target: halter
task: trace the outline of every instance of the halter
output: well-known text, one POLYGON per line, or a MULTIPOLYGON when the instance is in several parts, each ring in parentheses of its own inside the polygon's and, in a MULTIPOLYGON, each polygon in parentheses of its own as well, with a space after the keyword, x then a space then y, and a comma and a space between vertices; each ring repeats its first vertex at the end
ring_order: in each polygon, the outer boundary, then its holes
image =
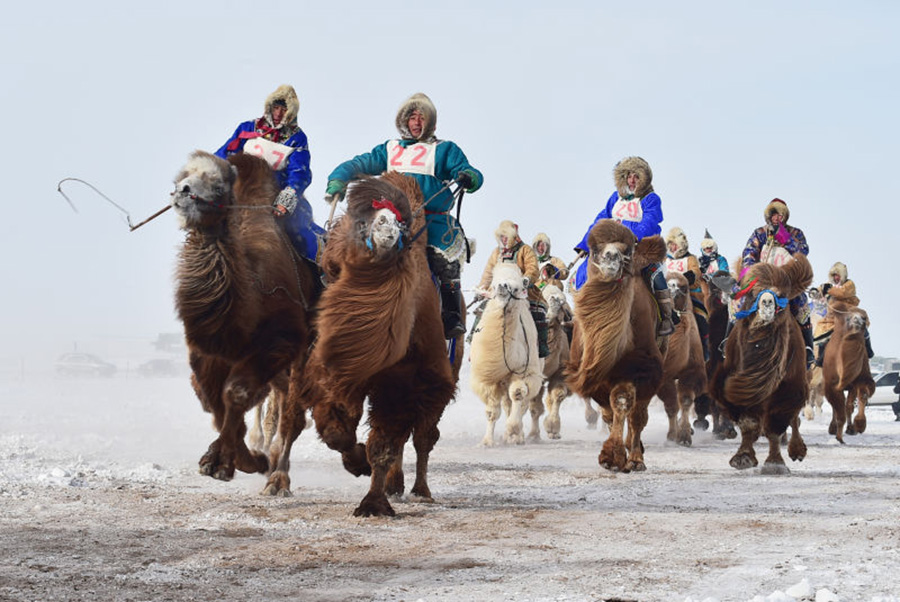
POLYGON ((767 292, 773 295, 775 299, 777 307, 776 311, 785 309, 789 301, 787 298, 778 296, 775 292, 770 289, 764 289, 758 293, 752 305, 749 309, 739 311, 735 313, 735 319, 741 319, 747 317, 758 311, 758 305, 760 297, 767 292))

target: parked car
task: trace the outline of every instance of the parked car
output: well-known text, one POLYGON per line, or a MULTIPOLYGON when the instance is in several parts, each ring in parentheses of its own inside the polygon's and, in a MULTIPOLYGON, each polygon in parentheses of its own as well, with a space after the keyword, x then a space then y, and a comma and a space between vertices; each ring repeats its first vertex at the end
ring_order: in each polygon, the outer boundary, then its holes
POLYGON ((150 359, 137 367, 138 374, 144 377, 173 377, 180 376, 186 372, 186 363, 183 361, 177 361, 165 358, 150 359))
POLYGON ((111 377, 118 371, 114 364, 105 361, 94 355, 86 353, 66 353, 59 357, 55 364, 56 374, 67 376, 94 376, 111 377))
POLYGON ((873 396, 869 399, 868 405, 890 405, 894 402, 898 401, 898 394, 894 392, 894 388, 900 380, 900 372, 896 371, 887 371, 874 376, 876 386, 876 390, 873 396))

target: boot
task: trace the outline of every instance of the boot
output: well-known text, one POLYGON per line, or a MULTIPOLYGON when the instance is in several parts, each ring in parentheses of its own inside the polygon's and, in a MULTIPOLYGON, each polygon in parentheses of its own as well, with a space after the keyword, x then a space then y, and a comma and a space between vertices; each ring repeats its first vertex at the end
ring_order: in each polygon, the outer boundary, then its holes
POLYGON ((680 321, 674 310, 674 303, 671 297, 671 292, 667 289, 653 291, 655 297, 659 308, 660 316, 660 322, 658 325, 657 336, 666 336, 670 335, 674 332, 676 324, 680 321))
POLYGON ((865 336, 865 343, 867 355, 868 358, 871 359, 875 356, 872 348, 868 329, 866 328, 864 332, 865 336))
POLYGON ((538 354, 539 358, 545 358, 550 354, 550 350, 548 342, 549 328, 549 324, 545 319, 544 321, 535 323, 537 331, 538 341, 538 354))
POLYGON ((822 367, 824 362, 825 350, 828 341, 826 340, 819 343, 816 357, 815 364, 818 367, 822 367))
POLYGON ((701 341, 704 359, 704 362, 708 362, 710 357, 709 348, 709 339, 708 335, 706 335, 701 337, 701 341))
POLYGON ((814 343, 813 340, 812 324, 808 320, 804 323, 800 324, 801 332, 802 333, 806 350, 806 358, 807 370, 811 369, 815 363, 815 356, 813 350, 814 343))
POLYGON ((466 330, 462 322, 462 318, 460 309, 463 301, 461 291, 458 286, 452 286, 448 287, 442 284, 441 291, 441 315, 444 329, 445 339, 449 340, 465 334, 466 330))

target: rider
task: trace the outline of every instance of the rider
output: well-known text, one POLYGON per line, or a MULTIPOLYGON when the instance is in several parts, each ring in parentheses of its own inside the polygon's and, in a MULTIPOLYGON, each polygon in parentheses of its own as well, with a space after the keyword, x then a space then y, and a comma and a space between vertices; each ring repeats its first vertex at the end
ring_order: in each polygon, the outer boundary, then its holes
POLYGON ((726 258, 718 253, 718 245, 706 228, 704 236, 700 243, 701 255, 699 258, 699 266, 704 279, 708 281, 717 271, 728 271, 729 267, 726 258))
POLYGON ((235 153, 244 152, 260 156, 268 162, 275 172, 281 189, 274 203, 274 212, 277 218, 285 218, 285 227, 290 235, 294 247, 304 257, 316 262, 323 229, 313 222, 312 209, 303 195, 312 178, 309 167, 310 157, 306 136, 297 123, 299 101, 293 86, 281 85, 266 98, 263 117, 241 123, 230 138, 215 154, 223 159, 235 153))
MULTIPOLYGON (((574 249, 583 257, 589 254, 587 239, 591 229, 600 219, 614 219, 630 229, 639 240, 648 236, 661 234, 660 224, 663 219, 660 197, 652 190, 652 172, 648 163, 640 157, 633 156, 622 159, 613 169, 614 181, 617 189, 610 197, 605 207, 597 216, 582 240, 574 249)), ((679 320, 674 311, 674 306, 661 263, 649 264, 641 273, 649 283, 658 304, 661 316, 657 334, 662 337, 671 334, 679 320)), ((587 279, 587 263, 583 261, 576 272, 575 287, 579 290, 587 279)))
POLYGON ((696 256, 690 253, 688 240, 683 230, 678 227, 673 227, 666 236, 667 249, 666 272, 678 272, 683 274, 689 281, 692 308, 698 327, 705 361, 709 360, 709 333, 708 314, 705 303, 709 293, 707 282, 703 279, 699 261, 696 256))
POLYGON ((549 236, 542 232, 535 236, 531 245, 537 257, 540 274, 536 285, 540 290, 549 284, 557 286, 560 290, 564 290, 563 283, 568 277, 568 269, 563 261, 559 258, 551 255, 551 242, 549 236))
POLYGON ((442 317, 446 339, 451 339, 465 333, 461 311, 463 301, 460 283, 460 258, 467 254, 468 244, 461 226, 449 212, 454 207, 455 199, 449 188, 449 181, 454 180, 468 193, 476 192, 483 184, 483 177, 480 171, 471 166, 462 150, 453 141, 436 139, 435 134, 437 112, 432 102, 425 94, 417 93, 405 100, 398 110, 395 122, 401 138, 392 139, 373 148, 370 152, 359 155, 339 165, 329 176, 325 198, 334 204, 343 198, 348 182, 363 175, 377 175, 387 171, 398 171, 415 178, 421 189, 426 203, 427 253, 430 269, 440 281, 442 317))
MULTIPOLYGON (((840 301, 854 307, 859 306, 859 300, 856 294, 855 283, 848 278, 847 266, 841 262, 836 262, 830 269, 828 273, 828 282, 821 284, 820 291, 828 301, 840 301)), ((822 333, 830 333, 834 327, 834 314, 829 310, 820 322, 820 329, 822 333)), ((821 367, 823 363, 825 350, 828 341, 826 337, 819 345, 816 365, 821 367)), ((868 328, 865 328, 865 340, 867 355, 871 359, 874 355, 871 345, 868 328)))
MULTIPOLYGON (((537 329, 538 341, 538 354, 540 358, 546 357, 550 352, 548 342, 549 324, 547 320, 547 306, 540 289, 536 285, 539 273, 539 262, 533 249, 524 243, 518 235, 518 225, 509 220, 502 220, 494 234, 498 245, 493 251, 486 265, 478 288, 485 291, 490 287, 493 276, 494 267, 499 262, 515 263, 529 283, 527 286, 528 292, 529 309, 537 329)), ((477 320, 473 327, 473 333, 477 327, 477 320)))
MULTIPOLYGON (((781 266, 788 261, 791 256, 798 254, 808 255, 809 249, 804 233, 798 228, 787 225, 790 212, 785 202, 778 197, 768 203, 764 211, 765 225, 756 229, 751 235, 742 253, 742 268, 738 278, 738 283, 751 267, 758 263, 768 263, 781 266)), ((800 326, 806 350, 807 367, 811 368, 814 362, 812 325, 810 319, 811 310, 805 292, 790 300, 789 304, 792 315, 800 326)), ((734 324, 734 317, 727 326, 725 338, 720 346, 722 350, 734 324)), ((731 294, 738 294, 741 290, 736 282, 730 285, 731 294)))

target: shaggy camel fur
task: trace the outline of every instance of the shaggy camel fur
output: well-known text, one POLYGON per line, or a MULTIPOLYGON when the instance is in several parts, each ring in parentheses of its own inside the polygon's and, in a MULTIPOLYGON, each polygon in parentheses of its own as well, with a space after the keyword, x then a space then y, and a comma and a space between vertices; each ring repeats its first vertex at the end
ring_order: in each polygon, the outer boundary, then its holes
POLYGON ((219 435, 200 460, 200 473, 229 481, 236 469, 246 472, 266 472, 270 464, 264 454, 250 451, 244 441, 246 412, 266 398, 271 380, 286 370, 302 371, 311 337, 310 316, 315 293, 314 276, 308 265, 297 257, 269 208, 279 191, 271 170, 264 160, 245 154, 234 155, 227 161, 197 150, 176 178, 172 203, 187 233, 179 258, 176 279, 176 310, 184 325, 194 388, 205 410, 212 413, 219 435))
POLYGON ((780 440, 789 425, 793 426, 788 451, 791 460, 802 460, 806 454, 806 447, 798 430, 799 414, 808 395, 804 340, 798 324, 786 307, 790 299, 802 294, 812 281, 812 269, 805 255, 799 254, 784 265, 757 264, 750 268, 741 283, 742 288, 750 287, 741 299, 741 311, 726 344, 725 359, 715 373, 711 387, 714 398, 737 424, 742 436, 740 447, 729 463, 736 469, 752 468, 758 464, 753 445, 762 433, 768 438, 769 452, 762 469, 763 474, 789 474, 780 450, 780 440))
POLYGON ((285 404, 289 388, 289 374, 285 372, 274 378, 270 384, 272 388, 265 400, 254 408, 253 419, 247 438, 250 449, 258 451, 268 455, 277 432, 281 411, 285 404))
MULTIPOLYGON (((709 313, 709 359, 706 363, 707 382, 711 381, 718 366, 723 360, 719 348, 725 337, 729 316, 728 305, 730 301, 721 290, 712 285, 706 303, 709 313)), ((737 438, 737 432, 732 422, 721 409, 712 397, 711 392, 707 391, 695 399, 695 410, 697 418, 694 423, 695 427, 705 430, 710 426, 705 416, 711 415, 713 420, 712 434, 720 440, 737 438)))
POLYGON ((411 434, 417 455, 416 477, 411 494, 431 502, 427 475, 428 457, 439 437, 438 422, 456 387, 446 350, 438 293, 426 262, 425 237, 415 237, 425 227, 421 192, 413 179, 394 172, 378 178, 366 178, 352 183, 347 194, 347 212, 336 221, 324 251, 323 266, 330 283, 321 296, 316 323, 318 338, 310 358, 306 380, 316 401, 313 414, 320 438, 331 448, 341 452, 345 468, 354 475, 371 474, 370 489, 354 512, 355 516, 394 516, 387 495, 403 493, 402 448, 411 434), (356 432, 367 397, 369 401, 369 434, 365 446, 357 442, 356 432))
POLYGON ((494 445, 494 427, 503 409, 507 415, 504 439, 507 443, 523 444, 525 440, 521 418, 527 409, 531 409, 532 427, 528 437, 532 440, 540 439, 538 419, 543 410, 540 394, 542 384, 541 361, 538 356, 536 327, 529 311, 527 281, 516 264, 500 262, 494 266, 488 302, 484 308, 479 326, 474 332, 470 347, 470 360, 471 364, 470 387, 486 405, 487 427, 482 445, 490 446, 494 445))
POLYGON ((550 439, 560 439, 560 404, 570 393, 565 381, 565 368, 569 360, 570 350, 569 343, 563 324, 571 318, 568 314, 568 306, 564 293, 555 285, 549 284, 542 289, 542 294, 548 305, 547 317, 549 325, 548 344, 551 353, 544 358, 543 371, 543 383, 537 397, 541 399, 546 391, 544 402, 547 413, 543 423, 545 431, 550 439))
POLYGON ((570 360, 567 366, 567 383, 573 392, 598 403, 610 432, 598 457, 601 467, 628 472, 645 470, 641 433, 648 420, 648 406, 662 379, 662 355, 656 340, 658 310, 653 295, 641 276, 641 270, 650 263, 661 262, 665 255, 665 246, 660 236, 647 237, 637 242, 631 230, 614 221, 602 219, 593 226, 588 237, 589 256, 588 279, 575 298, 575 329, 570 360))
POLYGON ((667 283, 673 299, 675 308, 681 318, 670 338, 663 365, 663 378, 656 395, 662 400, 669 420, 668 439, 684 446, 692 446, 692 430, 690 420, 691 411, 695 398, 705 392, 707 384, 703 351, 698 328, 693 310, 688 281, 680 272, 670 272, 667 276, 667 283))
POLYGON ((875 391, 875 384, 871 374, 865 344, 865 330, 869 323, 867 314, 864 310, 842 302, 832 300, 829 304, 829 313, 833 315, 834 330, 829 343, 826 347, 822 371, 825 395, 833 410, 829 433, 835 435, 838 441, 844 443, 842 433, 846 421, 846 434, 851 435, 863 433, 866 428, 865 408, 868 400, 875 391), (854 401, 858 402, 858 414, 852 421, 849 420, 853 413, 854 401), (844 391, 849 393, 845 400, 844 391))

